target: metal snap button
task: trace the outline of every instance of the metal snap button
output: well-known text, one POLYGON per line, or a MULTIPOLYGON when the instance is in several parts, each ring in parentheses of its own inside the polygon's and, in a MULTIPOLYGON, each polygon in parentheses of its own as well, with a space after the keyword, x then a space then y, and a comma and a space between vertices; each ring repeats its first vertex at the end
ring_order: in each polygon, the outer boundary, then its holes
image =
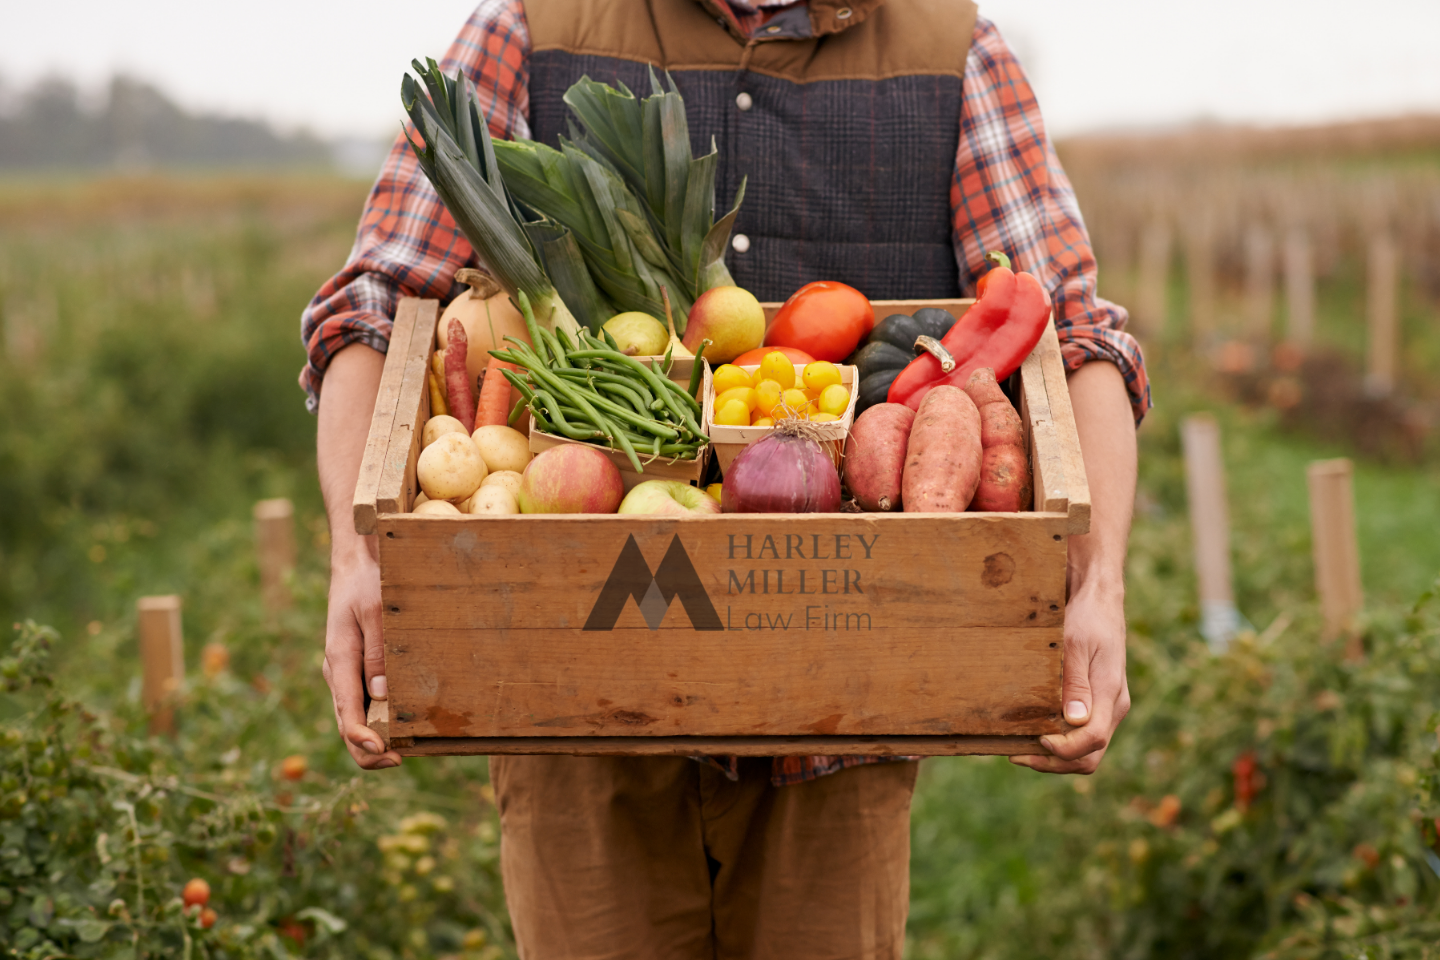
POLYGON ((747 111, 751 109, 753 105, 753 100, 750 94, 746 92, 742 92, 737 95, 735 103, 740 111, 747 111))
POLYGON ((732 239, 732 247, 736 253, 745 254, 750 248, 750 240, 747 235, 736 233, 732 239))
POLYGON ((853 12, 851 8, 847 7, 842 7, 836 11, 835 15, 836 19, 843 20, 850 18, 853 12))
POLYGON ((774 35, 772 34, 778 33, 782 28, 778 25, 771 25, 765 28, 765 33, 774 35))

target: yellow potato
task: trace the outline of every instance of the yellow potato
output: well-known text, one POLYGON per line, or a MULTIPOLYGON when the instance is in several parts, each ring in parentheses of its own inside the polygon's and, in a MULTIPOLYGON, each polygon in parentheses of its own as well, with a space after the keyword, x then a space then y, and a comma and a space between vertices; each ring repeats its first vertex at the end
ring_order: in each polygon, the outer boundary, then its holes
POLYGON ((508 470, 498 470, 489 474, 481 484, 481 489, 491 486, 497 485, 509 491, 513 496, 517 495, 523 479, 522 473, 508 470))
POLYGON ((429 500, 414 509, 412 514, 422 516, 461 516, 461 511, 453 504, 444 500, 429 500))
POLYGON ((467 512, 473 515, 516 515, 520 511, 515 497, 505 486, 495 484, 490 486, 482 486, 469 501, 469 508, 467 512))
POLYGON ((485 425, 474 429, 472 439, 483 457, 489 471, 509 471, 522 472, 533 456, 529 448, 528 439, 517 430, 504 425, 485 425))
POLYGON ((417 465, 417 477, 422 490, 433 500, 446 500, 459 501, 467 498, 476 491, 488 473, 485 462, 474 442, 462 432, 443 434, 421 452, 417 465))
POLYGON ((418 492, 412 506, 412 512, 415 507, 421 506, 421 504, 429 501, 431 499, 422 491, 418 492))
POLYGON ((439 436, 449 433, 465 433, 465 427, 457 418, 446 415, 437 415, 428 419, 423 429, 422 436, 422 449, 431 445, 439 436))

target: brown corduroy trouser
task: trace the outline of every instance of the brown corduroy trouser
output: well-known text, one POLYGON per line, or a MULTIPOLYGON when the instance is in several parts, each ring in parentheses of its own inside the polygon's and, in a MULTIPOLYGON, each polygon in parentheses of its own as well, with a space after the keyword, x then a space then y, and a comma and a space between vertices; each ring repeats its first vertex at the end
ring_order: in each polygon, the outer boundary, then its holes
POLYGON ((909 891, 909 811, 918 764, 906 762, 858 766, 793 786, 771 786, 769 759, 742 759, 738 782, 711 767, 684 758, 601 758, 528 756, 491 758, 491 776, 502 823, 501 864, 507 900, 522 960, 716 960, 781 958, 815 960, 887 960, 901 957, 909 891))

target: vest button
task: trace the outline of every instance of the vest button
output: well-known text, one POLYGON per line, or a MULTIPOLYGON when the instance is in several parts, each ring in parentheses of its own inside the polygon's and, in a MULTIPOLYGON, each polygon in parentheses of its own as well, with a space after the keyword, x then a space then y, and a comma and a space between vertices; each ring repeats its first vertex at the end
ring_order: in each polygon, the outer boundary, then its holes
POLYGON ((746 235, 737 233, 733 236, 731 244, 734 251, 740 254, 746 253, 750 248, 750 239, 746 235))
POLYGON ((750 94, 746 92, 742 92, 737 95, 735 102, 739 110, 743 111, 747 111, 751 109, 753 105, 753 100, 750 94))
POLYGON ((851 17, 853 12, 851 8, 847 7, 842 7, 834 13, 837 20, 845 20, 851 17))

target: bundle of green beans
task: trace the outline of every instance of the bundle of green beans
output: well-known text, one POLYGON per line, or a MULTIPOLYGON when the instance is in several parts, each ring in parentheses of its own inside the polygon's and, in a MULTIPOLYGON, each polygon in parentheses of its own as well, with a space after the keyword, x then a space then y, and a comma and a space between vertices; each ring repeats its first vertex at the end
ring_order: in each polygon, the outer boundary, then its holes
POLYGON ((603 329, 599 338, 582 329, 574 333, 575 341, 562 330, 548 331, 539 326, 523 290, 516 297, 532 341, 529 345, 514 337, 505 338, 512 346, 507 350, 492 350, 491 355, 522 367, 524 375, 503 369, 504 374, 523 396, 509 415, 511 425, 527 407, 543 431, 576 440, 591 441, 624 451, 636 471, 643 473, 642 455, 653 459, 692 460, 709 441, 699 423, 702 407, 696 398, 701 378, 703 352, 708 340, 697 350, 688 391, 666 377, 672 359, 669 350, 659 366, 649 366, 619 351, 615 340, 603 329))

